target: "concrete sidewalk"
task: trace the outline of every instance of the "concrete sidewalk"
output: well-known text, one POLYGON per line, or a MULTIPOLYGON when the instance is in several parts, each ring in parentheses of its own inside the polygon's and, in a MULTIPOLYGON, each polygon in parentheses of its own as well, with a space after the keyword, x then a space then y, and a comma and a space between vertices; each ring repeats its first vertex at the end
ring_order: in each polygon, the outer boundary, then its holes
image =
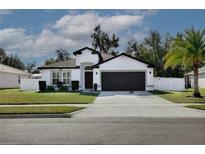
POLYGON ((80 111, 75 114, 71 116, 75 118, 98 117, 140 117, 163 118, 205 118, 205 111, 201 110, 194 109, 188 108, 178 104, 174 103, 173 103, 162 98, 152 94, 148 92, 135 92, 130 94, 129 92, 101 92, 100 94, 92 105, 87 108, 80 111))

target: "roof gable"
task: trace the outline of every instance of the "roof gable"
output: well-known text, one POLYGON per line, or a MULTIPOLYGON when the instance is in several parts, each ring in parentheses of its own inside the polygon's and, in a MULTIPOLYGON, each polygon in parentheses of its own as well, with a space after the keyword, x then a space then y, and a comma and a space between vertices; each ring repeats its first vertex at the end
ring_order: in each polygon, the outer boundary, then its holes
POLYGON ((82 51, 87 50, 91 51, 91 54, 97 54, 99 57, 99 62, 102 62, 103 60, 101 53, 89 47, 86 47, 82 48, 72 53, 75 55, 75 56, 79 54, 82 54, 82 51))
POLYGON ((144 61, 134 57, 128 55, 124 53, 122 53, 118 55, 108 59, 98 64, 92 66, 95 68, 99 67, 99 65, 103 64, 112 60, 121 56, 126 56, 127 57, 135 60, 148 65, 148 67, 155 67, 153 65, 144 61))

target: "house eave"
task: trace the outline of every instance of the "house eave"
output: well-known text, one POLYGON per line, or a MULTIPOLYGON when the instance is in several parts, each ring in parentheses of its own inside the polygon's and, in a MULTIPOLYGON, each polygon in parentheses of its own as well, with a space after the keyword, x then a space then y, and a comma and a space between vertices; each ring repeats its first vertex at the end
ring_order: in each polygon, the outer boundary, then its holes
POLYGON ((38 67, 39 70, 46 69, 79 69, 80 67, 81 66, 77 66, 75 67, 38 67))

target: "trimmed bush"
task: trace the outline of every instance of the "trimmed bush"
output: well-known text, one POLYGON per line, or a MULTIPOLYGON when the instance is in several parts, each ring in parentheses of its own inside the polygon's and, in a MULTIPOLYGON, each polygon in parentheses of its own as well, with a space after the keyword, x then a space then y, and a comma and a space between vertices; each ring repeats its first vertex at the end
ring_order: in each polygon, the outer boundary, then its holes
POLYGON ((62 91, 68 91, 68 86, 63 86, 59 87, 59 90, 62 91))
POLYGON ((58 81, 57 84, 58 89, 59 88, 63 86, 63 82, 62 81, 58 81))
POLYGON ((56 89, 52 86, 47 86, 46 90, 50 91, 54 91, 56 89))

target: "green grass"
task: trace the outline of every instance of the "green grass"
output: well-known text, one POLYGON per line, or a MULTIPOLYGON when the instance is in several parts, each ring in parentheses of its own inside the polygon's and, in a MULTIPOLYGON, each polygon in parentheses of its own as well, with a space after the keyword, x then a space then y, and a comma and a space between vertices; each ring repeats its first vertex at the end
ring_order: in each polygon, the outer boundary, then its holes
MULTIPOLYGON (((205 103, 205 97, 200 98, 196 98, 192 96, 193 94, 193 89, 186 89, 185 91, 181 92, 165 91, 157 91, 159 90, 151 91, 151 93, 152 93, 175 103, 205 103)), ((205 96, 205 89, 200 89, 201 95, 204 96, 205 96)))
POLYGON ((192 108, 196 109, 205 110, 205 105, 187 105, 186 107, 192 108))
POLYGON ((82 109, 82 107, 68 106, 29 106, 21 107, 23 106, 19 107, 18 106, 16 107, 6 107, 2 106, 4 107, 0 107, 0 114, 46 114, 53 113, 51 114, 68 113, 72 112, 82 109))
POLYGON ((52 104, 56 103, 63 104, 70 104, 74 103, 85 104, 94 102, 95 99, 98 94, 83 93, 77 92, 49 92, 39 93, 32 91, 21 91, 18 89, 2 89, 4 90, 0 90, 0 105, 15 105, 20 104, 18 105, 25 104, 52 104))

